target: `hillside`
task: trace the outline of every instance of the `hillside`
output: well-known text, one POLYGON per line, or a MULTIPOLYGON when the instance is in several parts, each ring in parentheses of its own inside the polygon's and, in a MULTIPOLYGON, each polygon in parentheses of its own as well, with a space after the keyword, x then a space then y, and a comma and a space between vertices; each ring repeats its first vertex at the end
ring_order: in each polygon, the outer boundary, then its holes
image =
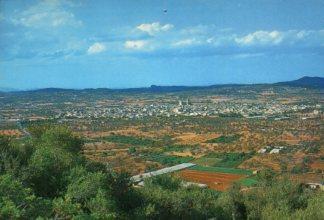
POLYGON ((276 85, 291 86, 314 88, 324 88, 324 78, 322 77, 310 77, 306 76, 299 79, 291 81, 275 83, 276 85))

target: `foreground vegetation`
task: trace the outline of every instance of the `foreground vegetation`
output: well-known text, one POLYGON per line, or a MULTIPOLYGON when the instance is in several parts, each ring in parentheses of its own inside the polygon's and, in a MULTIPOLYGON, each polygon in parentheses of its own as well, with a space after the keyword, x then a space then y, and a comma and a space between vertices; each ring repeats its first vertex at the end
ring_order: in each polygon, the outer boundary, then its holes
MULTIPOLYGON (((39 217, 43 218, 66 219, 206 219, 210 218, 219 219, 323 219, 324 213, 324 196, 322 192, 313 191, 300 184, 292 182, 287 178, 277 175, 270 171, 261 171, 257 178, 257 186, 243 191, 240 185, 234 185, 230 191, 223 193, 194 187, 184 188, 181 180, 171 176, 160 176, 146 180, 143 188, 133 188, 127 173, 116 173, 102 164, 91 161, 85 159, 81 152, 83 141, 69 130, 64 127, 47 127, 30 129, 32 136, 24 139, 11 139, 7 137, 0 137, 0 219, 34 219, 39 217)), ((216 168, 218 169, 237 170, 232 168, 216 168)))

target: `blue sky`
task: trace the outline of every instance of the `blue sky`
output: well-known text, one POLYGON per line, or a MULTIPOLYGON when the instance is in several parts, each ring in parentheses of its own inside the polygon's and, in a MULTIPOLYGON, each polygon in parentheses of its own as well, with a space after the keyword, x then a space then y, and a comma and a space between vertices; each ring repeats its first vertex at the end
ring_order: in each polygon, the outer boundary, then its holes
POLYGON ((114 88, 137 87, 154 85, 204 85, 230 83, 250 83, 273 82, 296 79, 304 75, 324 77, 324 0, 160 0, 81 0, 77 1, 67 0, 0 0, 0 87, 22 89, 53 87, 70 88, 91 88, 105 87, 114 88))

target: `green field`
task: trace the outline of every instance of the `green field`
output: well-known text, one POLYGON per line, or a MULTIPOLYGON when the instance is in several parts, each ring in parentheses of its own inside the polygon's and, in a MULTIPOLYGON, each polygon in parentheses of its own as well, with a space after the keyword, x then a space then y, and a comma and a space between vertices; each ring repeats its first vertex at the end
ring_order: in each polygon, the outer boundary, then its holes
POLYGON ((206 141, 206 143, 232 143, 238 140, 240 140, 238 139, 242 136, 238 134, 233 134, 235 135, 231 135, 227 136, 223 135, 217 138, 211 139, 206 141))
POLYGON ((214 165, 219 163, 221 160, 220 158, 214 157, 205 156, 200 158, 199 158, 193 161, 193 163, 198 164, 196 165, 207 166, 214 166, 214 165))
POLYGON ((199 165, 215 167, 223 167, 234 168, 238 166, 243 162, 248 159, 252 157, 253 153, 239 153, 233 152, 235 153, 212 153, 198 159, 193 162, 199 165))
POLYGON ((251 175, 252 173, 253 172, 249 170, 237 169, 233 168, 217 167, 206 167, 198 165, 194 166, 187 169, 193 170, 202 171, 212 172, 225 173, 236 174, 247 175, 251 175))
POLYGON ((258 183, 258 181, 253 177, 249 177, 247 178, 242 179, 238 182, 240 183, 244 186, 245 186, 249 187, 254 185, 258 183))
POLYGON ((173 156, 161 154, 149 154, 142 156, 142 158, 148 160, 160 163, 161 164, 170 166, 179 164, 189 162, 193 160, 193 157, 187 157, 173 156))

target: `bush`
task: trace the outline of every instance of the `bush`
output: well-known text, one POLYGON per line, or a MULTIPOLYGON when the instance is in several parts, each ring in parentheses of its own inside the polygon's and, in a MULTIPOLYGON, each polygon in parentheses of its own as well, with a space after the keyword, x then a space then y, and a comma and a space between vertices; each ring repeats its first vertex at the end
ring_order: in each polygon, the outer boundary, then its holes
POLYGON ((39 216, 45 217, 50 215, 50 211, 51 207, 50 205, 50 201, 39 198, 34 195, 31 188, 26 188, 20 181, 16 180, 13 176, 7 175, 2 175, 0 178, 0 219, 34 219, 39 216))

